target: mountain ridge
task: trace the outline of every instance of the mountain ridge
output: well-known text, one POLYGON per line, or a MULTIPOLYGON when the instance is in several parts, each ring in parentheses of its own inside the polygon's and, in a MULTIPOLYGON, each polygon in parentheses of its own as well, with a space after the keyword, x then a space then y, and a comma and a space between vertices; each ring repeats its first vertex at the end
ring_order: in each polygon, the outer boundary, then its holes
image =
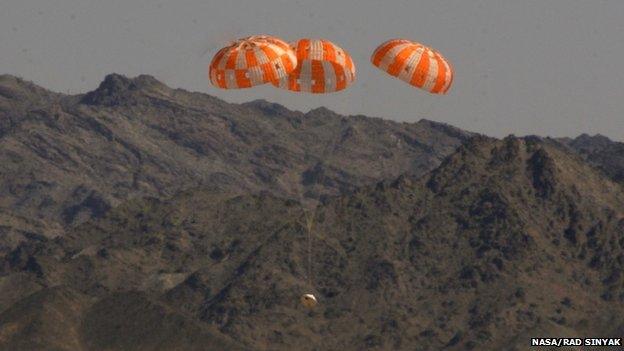
POLYGON ((0 161, 7 166, 0 174, 0 208, 12 216, 13 225, 20 231, 61 235, 65 228, 99 216, 120 203, 136 196, 168 196, 189 187, 214 185, 244 192, 268 190, 290 197, 317 201, 322 197, 347 191, 355 186, 409 171, 421 173, 433 167, 471 134, 448 126, 439 127, 431 122, 405 124, 363 117, 346 117, 321 109, 303 113, 275 107, 280 113, 268 111, 265 103, 230 104, 208 95, 169 88, 152 77, 143 75, 132 79, 112 73, 94 90, 85 94, 69 95, 53 93, 16 77, 2 76, 0 85, 0 161), (33 223, 25 223, 17 218, 31 218, 33 223))

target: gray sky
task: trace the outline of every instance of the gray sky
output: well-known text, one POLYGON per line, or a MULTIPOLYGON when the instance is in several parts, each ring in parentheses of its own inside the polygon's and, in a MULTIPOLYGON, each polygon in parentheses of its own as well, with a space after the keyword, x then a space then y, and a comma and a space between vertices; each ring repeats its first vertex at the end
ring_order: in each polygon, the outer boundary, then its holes
POLYGON ((19 75, 54 91, 77 93, 94 89, 106 74, 115 72, 127 75, 150 74, 171 86, 208 93, 235 103, 262 98, 304 111, 322 105, 344 114, 362 114, 404 121, 426 118, 494 136, 534 134, 556 136, 575 136, 581 133, 600 133, 618 140, 624 139, 624 0, 434 0, 428 1, 314 0, 0 0, 0 73, 19 75), (353 56, 359 73, 356 83, 348 90, 330 95, 297 94, 270 87, 263 87, 238 91, 222 90, 210 86, 207 77, 207 65, 218 48, 239 37, 261 33, 275 35, 289 41, 304 37, 327 38, 341 46, 353 56), (394 37, 404 37, 435 47, 445 55, 454 66, 456 76, 449 95, 437 96, 420 91, 379 71, 368 62, 377 44, 394 37))

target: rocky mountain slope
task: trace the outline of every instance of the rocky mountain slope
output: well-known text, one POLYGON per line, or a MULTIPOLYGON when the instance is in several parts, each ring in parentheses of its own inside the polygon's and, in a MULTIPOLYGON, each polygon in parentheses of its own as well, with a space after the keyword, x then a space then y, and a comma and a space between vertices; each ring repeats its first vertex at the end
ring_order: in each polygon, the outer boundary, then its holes
POLYGON ((585 160, 599 169, 612 179, 623 184, 624 184, 624 143, 613 141, 606 137, 601 135, 590 136, 585 134, 573 139, 567 138, 558 139, 563 143, 581 155, 585 160))
POLYGON ((0 319, 0 350, 175 350, 244 350, 245 348, 207 325, 194 321, 162 304, 151 300, 140 292, 119 293, 113 294, 97 301, 66 287, 53 287, 35 293, 22 300, 3 313, 0 319))
POLYGON ((303 113, 262 101, 240 105, 230 104, 208 95, 169 88, 148 75, 131 79, 115 74, 106 77, 97 89, 86 94, 70 96, 51 92, 13 76, 0 75, 0 229, 4 246, 15 247, 16 243, 34 236, 61 236, 67 228, 104 215, 112 208, 130 199, 148 196, 169 197, 181 190, 202 186, 238 193, 255 193, 266 190, 283 197, 295 198, 309 205, 326 196, 351 191, 357 187, 405 173, 423 174, 436 166, 471 134, 443 124, 423 120, 410 124, 360 116, 343 117, 323 108, 303 113))
MULTIPOLYGON (((112 209, 100 218, 69 229, 66 235, 56 238, 36 237, 20 244, 2 258, 0 322, 0 341, 13 342, 29 331, 21 316, 29 315, 30 301, 56 295, 52 302, 38 302, 39 307, 77 304, 54 325, 75 326, 65 349, 148 349, 159 342, 142 324, 128 322, 129 317, 149 324, 170 345, 189 345, 207 335, 211 342, 240 342, 244 348, 259 350, 377 349, 382 350, 525 350, 531 336, 620 336, 624 328, 624 283, 621 276, 624 260, 624 189, 560 143, 549 139, 509 137, 502 141, 478 136, 466 142, 437 168, 422 176, 409 175, 357 189, 352 193, 324 200, 313 212, 295 200, 279 198, 269 192, 236 196, 227 191, 199 188, 180 193, 170 199, 135 199, 112 209), (298 304, 299 294, 312 291, 319 297, 320 305, 310 312, 298 304), (307 234, 312 234, 312 271, 307 270, 307 234), (36 295, 11 290, 14 285, 40 291, 36 295), (172 334, 171 325, 180 326, 172 334)), ((56 333, 49 328, 39 334, 43 340, 54 340, 56 333)))

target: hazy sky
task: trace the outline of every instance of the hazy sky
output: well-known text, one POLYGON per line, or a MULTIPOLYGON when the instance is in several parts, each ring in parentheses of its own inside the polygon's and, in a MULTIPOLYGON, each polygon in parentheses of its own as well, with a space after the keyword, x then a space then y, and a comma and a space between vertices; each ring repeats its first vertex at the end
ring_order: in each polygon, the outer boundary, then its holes
POLYGON ((357 0, 269 0, 0 0, 0 72, 21 76, 54 91, 78 93, 94 89, 106 74, 115 72, 127 75, 150 74, 171 86, 208 93, 235 103, 262 98, 304 111, 322 105, 344 114, 362 114, 404 121, 426 118, 494 136, 534 134, 556 136, 575 136, 581 133, 599 133, 624 141, 624 0, 433 0, 429 1, 357 0), (218 48, 239 37, 262 33, 276 35, 289 41, 304 37, 328 38, 348 51, 356 62, 358 79, 349 90, 330 95, 297 94, 270 87, 263 87, 238 91, 220 90, 209 85, 206 66, 218 48), (420 91, 379 71, 368 62, 377 44, 394 37, 404 37, 435 47, 452 62, 456 75, 449 96, 436 96, 420 91))

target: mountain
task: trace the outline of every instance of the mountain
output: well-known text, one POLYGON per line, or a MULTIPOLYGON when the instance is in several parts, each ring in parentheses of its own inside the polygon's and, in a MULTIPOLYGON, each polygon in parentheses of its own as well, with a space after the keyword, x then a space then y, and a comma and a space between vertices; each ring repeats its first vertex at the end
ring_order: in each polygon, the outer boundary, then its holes
POLYGON ((148 197, 167 198, 182 190, 200 187, 240 194, 268 191, 279 196, 297 199, 311 206, 322 198, 348 192, 360 186, 407 173, 421 175, 434 168, 472 134, 444 124, 423 120, 416 123, 399 123, 361 116, 341 116, 322 107, 304 114, 262 100, 240 105, 228 103, 208 95, 169 88, 149 75, 131 78, 113 74, 106 77, 97 89, 86 94, 66 95, 52 92, 13 76, 0 75, 0 170, 0 233, 3 249, 16 247, 19 242, 33 238, 62 236, 66 230, 91 219, 101 217, 113 208, 130 199, 148 197))
MULTIPOLYGON (((1 279, 15 283, 0 284, 2 297, 12 284, 29 285, 43 294, 55 286, 76 296, 58 302, 94 306, 73 308, 67 325, 82 320, 76 337, 102 349, 148 348, 156 342, 145 330, 158 330, 171 345, 186 345, 184 335, 208 333, 215 342, 239 342, 246 348, 260 350, 376 349, 389 350, 524 350, 533 336, 584 336, 619 337, 624 329, 624 283, 621 274, 624 263, 624 189, 558 141, 533 137, 496 139, 473 136, 433 170, 423 175, 404 175, 325 199, 314 209, 268 191, 252 194, 233 194, 228 191, 200 187, 184 191, 168 199, 149 198, 133 199, 111 209, 100 217, 71 228, 60 238, 37 237, 19 244, 2 259, 1 279), (305 310, 297 300, 303 292, 314 292, 321 302, 315 310, 305 310), (176 339, 167 331, 171 323, 182 326, 176 339), (151 324, 130 323, 130 317, 151 324), (123 335, 108 331, 123 329, 123 335), (153 318, 165 314, 171 318, 153 318)), ((16 294, 0 308, 0 321, 13 325, 29 312, 30 301, 40 295, 16 294)), ((3 328, 0 340, 14 340, 20 328, 3 328)), ((50 304, 46 301, 38 302, 41 309, 50 304)))
POLYGON ((15 304, 0 317, 0 350, 9 350, 170 350, 174 349, 195 350, 244 350, 244 348, 220 333, 207 326, 201 324, 173 311, 168 307, 152 301, 143 294, 135 292, 117 293, 97 301, 65 287, 52 287, 35 293, 15 304))
POLYGON ((565 138, 559 140, 581 155, 587 161, 602 171, 613 180, 624 184, 624 143, 613 141, 606 137, 601 135, 590 136, 585 133, 575 139, 565 138))

